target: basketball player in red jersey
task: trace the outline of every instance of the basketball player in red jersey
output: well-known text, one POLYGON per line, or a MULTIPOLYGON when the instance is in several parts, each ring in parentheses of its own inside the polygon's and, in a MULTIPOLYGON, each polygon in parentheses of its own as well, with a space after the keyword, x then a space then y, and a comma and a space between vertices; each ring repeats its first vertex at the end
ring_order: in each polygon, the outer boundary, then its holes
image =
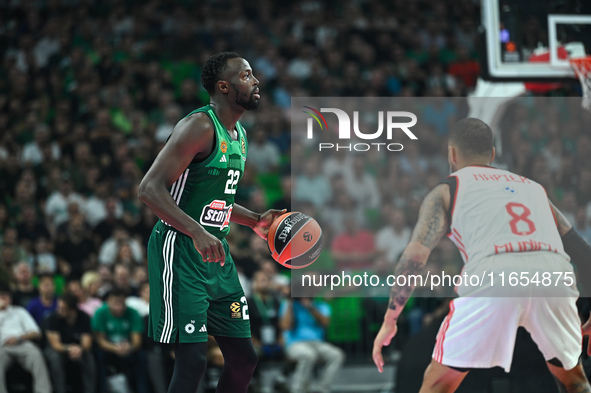
MULTIPOLYGON (((452 171, 446 183, 438 185, 425 197, 411 238, 395 270, 395 276, 421 274, 430 253, 446 233, 459 249, 465 264, 464 272, 470 275, 491 272, 496 275, 510 269, 521 269, 533 277, 534 272, 564 272, 565 276, 574 277, 568 254, 575 264, 588 258, 590 248, 576 233, 560 211, 550 203, 542 186, 527 178, 489 166, 495 155, 491 128, 478 119, 467 118, 454 125, 449 136, 448 158, 452 171)), ((513 297, 501 297, 508 285, 502 288, 497 276, 497 283, 485 282, 477 287, 462 286, 458 288, 459 297, 450 303, 450 311, 439 330, 431 364, 427 368, 420 392, 454 392, 471 368, 503 367, 506 371, 510 369, 517 328, 521 325, 528 330, 547 362, 547 366, 557 381, 561 392, 591 393, 591 389, 579 361, 582 341, 582 333, 575 303, 578 295, 574 280, 561 281, 549 296, 536 295, 536 285, 515 287, 513 297)), ((383 324, 374 342, 373 359, 379 371, 383 371, 382 347, 389 345, 397 330, 396 321, 415 287, 393 287, 383 324)))

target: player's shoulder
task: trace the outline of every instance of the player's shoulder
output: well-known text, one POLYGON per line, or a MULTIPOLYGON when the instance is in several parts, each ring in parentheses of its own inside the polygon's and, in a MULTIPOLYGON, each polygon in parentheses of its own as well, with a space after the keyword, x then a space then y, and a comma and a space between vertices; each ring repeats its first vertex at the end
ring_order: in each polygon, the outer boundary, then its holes
POLYGON ((206 112, 194 112, 179 121, 175 127, 175 132, 177 128, 182 130, 186 129, 194 131, 205 130, 205 131, 209 130, 213 131, 214 127, 213 121, 210 117, 206 112))
POLYGON ((175 126, 168 142, 172 142, 176 146, 193 146, 198 145, 203 142, 212 139, 215 131, 214 124, 208 115, 203 112, 194 112, 179 121, 175 126))

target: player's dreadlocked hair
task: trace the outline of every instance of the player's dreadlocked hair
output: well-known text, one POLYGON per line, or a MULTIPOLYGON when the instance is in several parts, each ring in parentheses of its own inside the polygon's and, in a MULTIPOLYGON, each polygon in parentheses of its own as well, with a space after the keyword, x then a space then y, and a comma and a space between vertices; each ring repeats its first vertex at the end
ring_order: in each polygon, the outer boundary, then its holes
POLYGON ((215 85, 221 78, 223 73, 227 67, 227 60, 240 57, 236 52, 221 52, 210 57, 205 63, 202 70, 201 79, 202 85, 211 96, 215 91, 215 85))
POLYGON ((491 129, 487 124, 480 120, 475 118, 467 118, 460 121, 453 126, 450 131, 449 140, 451 144, 456 146, 465 154, 478 156, 491 154, 493 147, 493 134, 491 129))

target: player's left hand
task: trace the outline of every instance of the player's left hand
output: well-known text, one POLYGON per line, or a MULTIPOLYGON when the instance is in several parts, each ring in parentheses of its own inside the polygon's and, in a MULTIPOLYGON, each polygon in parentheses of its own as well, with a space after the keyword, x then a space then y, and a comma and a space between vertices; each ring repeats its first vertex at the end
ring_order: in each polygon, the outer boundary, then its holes
POLYGON ((372 356, 374 362, 379 372, 382 373, 383 371, 384 362, 382 354, 382 347, 388 346, 393 338, 397 332, 397 326, 395 323, 391 324, 387 324, 384 322, 381 327, 374 341, 372 356))
POLYGON ((287 212, 287 209, 279 210, 272 209, 265 212, 260 216, 259 220, 256 225, 252 228, 257 235, 266 241, 269 229, 274 220, 281 215, 287 212))
POLYGON ((591 355, 591 316, 590 316, 586 323, 582 326, 582 332, 584 336, 589 336, 589 342, 587 348, 587 353, 590 357, 591 355))

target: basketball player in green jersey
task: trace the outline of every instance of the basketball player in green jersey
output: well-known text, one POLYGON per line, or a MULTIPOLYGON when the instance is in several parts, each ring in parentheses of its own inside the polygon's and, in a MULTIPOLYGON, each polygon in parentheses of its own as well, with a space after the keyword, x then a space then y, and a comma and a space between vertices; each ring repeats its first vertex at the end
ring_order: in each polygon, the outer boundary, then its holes
POLYGON ((206 368, 206 345, 208 333, 214 336, 224 356, 224 365, 216 393, 246 393, 257 361, 257 357, 250 338, 248 307, 225 237, 229 233, 231 222, 251 227, 261 238, 266 239, 270 225, 283 211, 271 210, 259 215, 234 203, 237 185, 243 174, 248 147, 245 130, 238 120, 245 111, 257 108, 260 100, 258 83, 248 62, 230 51, 214 55, 206 61, 202 70, 202 82, 210 97, 210 104, 190 113, 176 125, 169 139, 142 181, 138 197, 151 208, 160 219, 153 229, 148 246, 148 261, 150 288, 149 336, 159 342, 173 344, 175 355, 175 367, 168 393, 195 393, 206 368))

